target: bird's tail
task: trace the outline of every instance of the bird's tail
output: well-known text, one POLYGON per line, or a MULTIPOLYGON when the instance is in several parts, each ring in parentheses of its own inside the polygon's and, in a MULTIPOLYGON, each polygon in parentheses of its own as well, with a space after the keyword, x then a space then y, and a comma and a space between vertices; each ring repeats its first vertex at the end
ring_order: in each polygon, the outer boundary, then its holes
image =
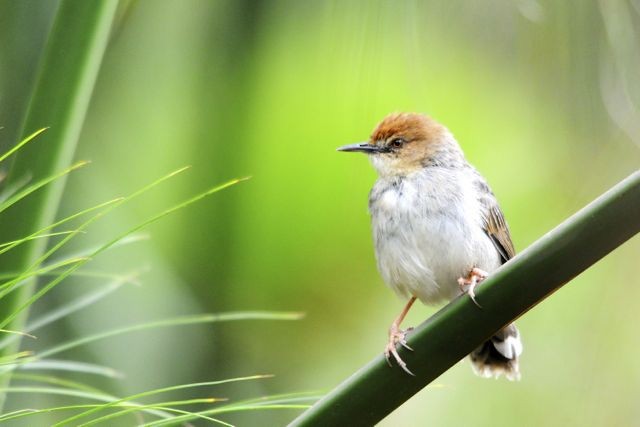
POLYGON ((475 373, 482 377, 488 378, 492 377, 499 378, 503 373, 508 380, 519 380, 520 378, 518 359, 522 351, 522 344, 518 330, 514 324, 510 324, 498 332, 490 339, 484 343, 470 354, 473 369, 475 373))

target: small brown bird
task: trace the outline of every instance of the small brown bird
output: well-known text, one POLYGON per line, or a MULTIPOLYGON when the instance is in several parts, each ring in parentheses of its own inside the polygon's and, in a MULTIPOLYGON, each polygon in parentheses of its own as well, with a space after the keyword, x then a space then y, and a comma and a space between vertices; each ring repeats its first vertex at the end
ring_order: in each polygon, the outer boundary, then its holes
MULTIPOLYGON (((379 176, 369 195, 369 209, 371 216, 377 264, 384 281, 402 298, 409 298, 406 306, 391 325, 385 355, 390 364, 391 355, 407 373, 413 375, 397 352, 398 344, 411 350, 406 341, 406 331, 399 328, 401 323, 417 298, 427 305, 452 299, 465 290, 476 304, 474 289, 488 274, 515 255, 508 227, 495 197, 485 180, 466 160, 459 145, 451 133, 443 126, 425 115, 414 113, 396 113, 388 116, 376 127, 368 142, 339 147, 339 151, 366 153, 379 176)), ((522 347, 518 329, 511 323, 470 354, 475 372, 484 377, 498 377, 503 374, 511 381, 520 377, 518 362, 522 347)))

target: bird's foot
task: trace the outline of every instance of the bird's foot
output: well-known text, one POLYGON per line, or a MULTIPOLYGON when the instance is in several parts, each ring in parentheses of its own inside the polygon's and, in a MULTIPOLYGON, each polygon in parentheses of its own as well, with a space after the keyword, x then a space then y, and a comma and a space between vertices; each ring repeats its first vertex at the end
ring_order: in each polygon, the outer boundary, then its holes
POLYGON ((467 277, 461 277, 458 279, 458 283, 462 292, 468 294, 473 302, 480 308, 482 308, 480 304, 476 301, 475 296, 475 289, 482 281, 488 277, 488 273, 478 268, 473 267, 467 277))
POLYGON ((407 343, 406 338, 406 334, 414 328, 409 328, 405 330, 399 329, 399 326, 394 323, 389 330, 389 340, 385 348, 384 354, 388 364, 392 367, 391 358, 392 355, 397 363, 404 371, 410 375, 415 376, 407 367, 406 363, 402 359, 398 353, 397 348, 398 344, 411 351, 413 350, 407 343))

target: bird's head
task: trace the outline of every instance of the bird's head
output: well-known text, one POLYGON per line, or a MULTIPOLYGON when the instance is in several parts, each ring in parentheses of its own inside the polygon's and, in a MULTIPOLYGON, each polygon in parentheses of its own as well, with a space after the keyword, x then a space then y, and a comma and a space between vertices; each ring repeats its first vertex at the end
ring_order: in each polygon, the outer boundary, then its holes
POLYGON ((363 152, 369 155, 370 160, 380 176, 394 176, 405 175, 429 166, 462 162, 462 153, 457 143, 451 134, 445 127, 426 115, 415 113, 393 113, 384 118, 376 127, 367 142, 352 144, 338 148, 338 151, 353 152, 363 152))

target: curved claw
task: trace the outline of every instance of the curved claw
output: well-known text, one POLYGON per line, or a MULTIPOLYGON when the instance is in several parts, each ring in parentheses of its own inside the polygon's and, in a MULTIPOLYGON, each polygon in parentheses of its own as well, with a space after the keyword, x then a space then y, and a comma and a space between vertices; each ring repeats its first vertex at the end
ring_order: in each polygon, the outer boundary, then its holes
POLYGON ((414 351, 413 348, 412 348, 407 344, 406 340, 399 341, 399 343, 405 348, 410 351, 414 351))
POLYGON ((487 276, 488 278, 488 273, 478 268, 474 267, 466 278, 461 277, 457 280, 461 291, 468 294, 473 302, 478 308, 483 308, 477 301, 475 297, 475 290, 476 286, 482 282, 487 276), (468 285, 468 289, 465 292, 464 287, 468 285))
POLYGON ((478 308, 482 308, 482 307, 477 301, 475 298, 475 292, 474 290, 476 285, 475 284, 472 286, 470 286, 467 292, 467 293, 473 302, 478 308))
POLYGON ((398 343, 399 344, 408 350, 413 351, 413 350, 408 344, 405 337, 407 332, 414 328, 410 328, 405 331, 399 330, 391 330, 389 334, 389 341, 386 346, 384 351, 385 357, 389 366, 393 366, 391 360, 392 355, 396 362, 404 371, 410 375, 415 376, 408 368, 406 364, 402 359, 399 354, 396 347, 398 343))
POLYGON ((390 357, 390 353, 388 349, 387 350, 386 348, 384 354, 388 365, 390 366, 388 367, 393 367, 390 357))
POLYGON ((399 366, 408 374, 412 376, 416 376, 408 368, 406 364, 399 355, 396 348, 393 344, 389 343, 385 351, 385 355, 389 364, 391 365, 390 359, 390 355, 394 355, 393 356, 399 366))

